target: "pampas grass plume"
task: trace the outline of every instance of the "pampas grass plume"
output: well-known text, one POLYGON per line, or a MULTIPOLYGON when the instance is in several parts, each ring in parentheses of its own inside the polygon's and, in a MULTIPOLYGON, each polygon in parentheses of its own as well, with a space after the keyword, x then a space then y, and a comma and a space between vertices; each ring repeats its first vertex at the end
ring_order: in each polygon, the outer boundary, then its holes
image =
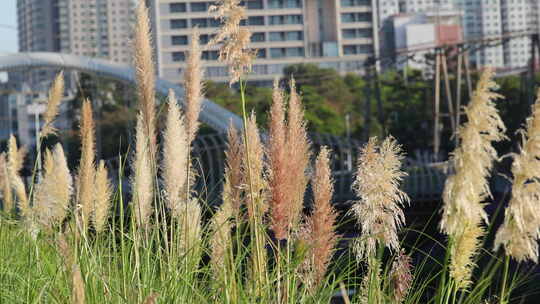
POLYGON ((403 248, 395 258, 390 272, 390 276, 393 289, 393 295, 394 303, 403 303, 405 299, 409 292, 413 282, 412 265, 411 257, 405 253, 403 248))
POLYGON ((14 208, 13 203, 13 198, 12 189, 10 183, 8 171, 8 164, 6 159, 6 155, 4 152, 0 154, 0 185, 2 193, 3 203, 3 210, 9 214, 14 208))
POLYGON ((53 122, 59 111, 59 107, 62 101, 64 90, 64 79, 63 72, 60 72, 56 77, 51 88, 49 92, 48 102, 46 110, 44 114, 44 124, 40 136, 44 137, 50 134, 55 134, 57 130, 53 127, 53 122))
POLYGON ((228 136, 227 134, 228 141, 227 150, 225 151, 226 165, 224 175, 223 198, 224 201, 230 201, 233 215, 238 219, 240 214, 240 210, 242 202, 242 184, 243 180, 242 165, 243 159, 242 161, 243 152, 241 140, 238 133, 238 130, 231 124, 228 130, 228 136))
POLYGON ((202 80, 203 76, 203 70, 201 60, 201 49, 199 41, 199 33, 197 29, 192 30, 190 49, 188 56, 184 78, 186 105, 185 115, 186 119, 185 123, 189 141, 188 143, 190 146, 195 137, 199 128, 199 115, 201 110, 201 106, 203 98, 203 84, 202 80))
POLYGON ((78 199, 77 199, 80 210, 82 229, 87 229, 93 208, 95 194, 94 190, 95 168, 95 130, 91 103, 89 100, 85 100, 82 105, 80 131, 81 137, 81 155, 77 180, 77 191, 78 199))
POLYGON ((244 159, 243 167, 244 173, 244 183, 249 188, 248 199, 251 201, 247 204, 249 217, 262 217, 266 212, 268 207, 266 203, 268 183, 265 171, 264 155, 265 151, 261 139, 257 125, 255 114, 253 112, 248 119, 246 126, 247 126, 246 135, 249 140, 247 141, 248 145, 244 150, 249 159, 250 160, 244 159), (250 167, 248 169, 248 162, 250 167), (251 173, 247 171, 250 169, 251 173))
POLYGON ((148 142, 144 129, 143 115, 139 113, 136 126, 136 140, 135 155, 132 167, 133 173, 134 171, 132 182, 133 204, 133 210, 138 227, 146 229, 148 226, 150 217, 152 210, 153 186, 150 157, 148 142))
POLYGON ((167 207, 171 210, 173 217, 179 217, 186 199, 186 188, 189 153, 189 149, 188 136, 186 132, 185 120, 180 111, 174 92, 171 90, 168 97, 168 109, 165 130, 163 136, 163 161, 162 165, 163 179, 166 196, 167 207))
POLYGON ((356 246, 358 260, 368 257, 372 257, 376 251, 377 245, 382 245, 396 251, 399 247, 398 232, 403 225, 405 220, 402 208, 409 203, 409 197, 399 189, 400 183, 407 174, 400 170, 401 162, 404 157, 400 146, 393 137, 387 137, 379 146, 376 138, 371 138, 361 150, 358 159, 357 170, 353 185, 353 189, 359 198, 352 209, 361 227, 362 233, 362 239, 357 241, 356 246))
POLYGON ((539 89, 536 102, 532 107, 532 115, 527 119, 527 123, 525 129, 521 131, 522 141, 520 153, 514 155, 512 167, 513 180, 512 195, 508 206, 505 212, 505 217, 504 222, 497 232, 495 240, 495 251, 502 245, 505 249, 507 254, 511 256, 519 262, 523 262, 527 260, 538 262, 538 240, 540 237, 540 206, 539 204, 540 196, 540 91, 539 89))
POLYGON ((111 205, 112 192, 112 188, 108 178, 108 173, 103 160, 101 160, 95 174, 95 192, 94 207, 92 213, 92 219, 95 230, 99 233, 103 231, 105 227, 111 205))
POLYGON ((144 133, 149 143, 150 153, 151 159, 154 159, 157 151, 155 117, 155 70, 153 62, 153 55, 150 23, 147 8, 144 1, 140 1, 136 11, 136 19, 134 41, 134 61, 136 74, 137 94, 139 101, 139 111, 143 114, 144 133))
POLYGON ((44 227, 49 230, 54 227, 60 226, 67 215, 73 188, 72 179, 61 144, 56 144, 53 151, 46 150, 45 155, 44 168, 44 172, 42 180, 36 187, 34 199, 34 214, 39 223, 44 227))
POLYGON ((7 162, 8 172, 8 176, 11 186, 14 191, 17 198, 17 205, 21 212, 24 217, 31 217, 31 211, 28 199, 26 192, 25 185, 19 173, 23 166, 24 158, 26 153, 24 149, 18 149, 15 137, 11 135, 8 142, 8 158, 7 162))

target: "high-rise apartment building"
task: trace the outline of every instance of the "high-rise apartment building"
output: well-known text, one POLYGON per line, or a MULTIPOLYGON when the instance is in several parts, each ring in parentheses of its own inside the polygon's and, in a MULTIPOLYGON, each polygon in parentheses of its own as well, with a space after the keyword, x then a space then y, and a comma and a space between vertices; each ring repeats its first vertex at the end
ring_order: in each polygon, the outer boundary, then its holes
POLYGON ((134 22, 134 9, 136 2, 132 0, 58 0, 60 44, 60 51, 84 56, 105 58, 115 62, 123 63, 127 64, 131 63, 132 51, 130 43, 132 36, 132 29, 134 22))
POLYGON ((134 8, 136 4, 136 0, 17 0, 17 6, 19 37, 19 52, 60 52, 92 57, 98 57, 121 63, 130 63, 132 51, 129 41, 132 37, 132 28, 134 21, 134 8))
MULTIPOLYGON (((324 67, 331 67, 342 72, 362 71, 366 60, 374 55, 377 49, 378 33, 375 19, 376 15, 372 7, 376 0, 334 0, 328 1, 306 0, 247 0, 246 3, 248 19, 242 24, 252 30, 251 47, 259 51, 253 66, 253 71, 248 79, 267 82, 280 75, 287 65, 297 63, 314 63, 324 67)), ((206 45, 217 32, 220 22, 207 12, 213 1, 187 0, 149 0, 154 26, 155 42, 157 50, 158 73, 161 77, 177 83, 182 79, 182 72, 185 66, 186 51, 189 49, 191 29, 196 27, 200 29, 202 44, 206 45)), ((227 67, 218 61, 218 47, 211 47, 204 50, 203 57, 207 78, 218 81, 227 81, 227 67)))

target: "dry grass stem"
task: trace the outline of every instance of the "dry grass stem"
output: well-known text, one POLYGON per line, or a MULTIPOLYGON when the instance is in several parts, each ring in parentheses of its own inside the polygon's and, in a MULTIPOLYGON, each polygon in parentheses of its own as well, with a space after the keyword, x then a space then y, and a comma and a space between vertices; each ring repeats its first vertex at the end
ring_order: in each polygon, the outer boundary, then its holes
POLYGON ((111 208, 112 191, 112 187, 109 181, 108 177, 108 173, 103 160, 101 160, 95 174, 95 193, 94 205, 92 213, 92 219, 95 230, 99 233, 103 231, 106 225, 110 208, 111 208))
POLYGON ((143 116, 140 112, 137 118, 136 133, 136 143, 134 160, 132 165, 133 175, 132 183, 133 203, 133 210, 138 228, 148 228, 151 213, 152 213, 153 189, 153 184, 150 152, 147 138, 144 129, 144 120, 143 116))
POLYGON ((376 252, 377 245, 383 245, 394 251, 399 248, 398 231, 403 225, 405 220, 402 208, 409 203, 409 197, 399 189, 401 182, 407 174, 400 169, 403 156, 401 147, 393 137, 388 137, 379 146, 376 138, 371 138, 361 150, 358 159, 357 170, 353 186, 353 190, 360 199, 355 203, 352 209, 361 227, 362 233, 362 238, 356 242, 357 257, 358 261, 367 257, 372 257, 376 252))
POLYGON ((95 196, 94 186, 95 174, 95 128, 91 103, 89 100, 85 100, 82 105, 80 129, 81 141, 81 155, 77 180, 77 198, 78 210, 80 207, 80 213, 82 229, 87 229, 93 208, 95 196))
POLYGON ((17 206, 20 211, 22 216, 26 218, 31 217, 31 211, 26 191, 25 185, 19 173, 22 168, 26 151, 23 149, 18 149, 15 137, 11 135, 8 142, 8 157, 7 164, 8 178, 10 182, 11 188, 13 189, 17 199, 17 206))
POLYGON ((44 123, 40 135, 42 138, 50 134, 55 134, 57 130, 56 130, 53 125, 54 120, 59 112, 59 107, 61 103, 64 92, 64 79, 63 72, 60 72, 56 77, 51 88, 49 92, 48 102, 46 110, 43 117, 44 123))
POLYGON ((508 206, 505 212, 505 217, 504 222, 497 232, 495 242, 495 251, 499 246, 503 245, 507 253, 518 261, 523 262, 527 260, 538 262, 538 240, 540 237, 540 206, 538 202, 540 201, 540 91, 538 91, 538 96, 536 102, 532 107, 532 115, 527 120, 526 128, 521 130, 522 138, 520 153, 514 155, 512 167, 513 180, 512 195, 508 206))
POLYGON ((136 17, 137 21, 135 25, 134 44, 134 61, 136 73, 137 93, 139 105, 139 110, 143 117, 144 134, 149 143, 150 155, 152 161, 156 155, 157 150, 155 118, 155 69, 153 61, 153 56, 150 21, 149 22, 148 11, 144 1, 140 1, 136 11, 136 17))
POLYGON ((163 136, 163 161, 162 165, 163 179, 166 196, 167 207, 171 210, 173 217, 178 218, 183 208, 185 202, 186 196, 185 192, 188 186, 186 185, 188 174, 187 176, 189 153, 189 148, 188 137, 186 130, 185 120, 180 110, 173 91, 169 91, 168 108, 165 130, 163 136))
POLYGON ((60 234, 57 240, 57 248, 58 252, 63 259, 65 266, 68 271, 68 273, 71 277, 72 289, 72 303, 77 304, 85 304, 85 285, 83 277, 79 266, 74 255, 71 247, 66 240, 63 234, 60 234))
POLYGON ((191 36, 191 41, 189 53, 187 59, 186 68, 184 76, 184 80, 186 104, 185 117, 186 115, 186 131, 188 135, 188 145, 190 146, 196 135, 199 128, 199 116, 203 99, 203 70, 201 60, 201 48, 199 42, 199 33, 197 29, 194 29, 191 36))
POLYGON ((44 172, 42 180, 36 187, 34 199, 34 214, 39 224, 43 226, 46 230, 50 230, 55 227, 59 227, 67 215, 73 188, 72 180, 62 146, 56 143, 53 152, 46 150, 45 155, 44 168, 44 172))
POLYGON ((256 56, 256 52, 247 48, 251 38, 251 32, 247 29, 240 26, 240 21, 247 18, 246 11, 244 7, 240 5, 241 0, 217 0, 216 5, 212 5, 209 9, 209 13, 215 13, 217 17, 224 23, 215 37, 210 44, 216 44, 223 43, 219 53, 219 61, 229 64, 230 84, 231 85, 239 81, 244 74, 250 72, 252 67, 252 61, 256 56))

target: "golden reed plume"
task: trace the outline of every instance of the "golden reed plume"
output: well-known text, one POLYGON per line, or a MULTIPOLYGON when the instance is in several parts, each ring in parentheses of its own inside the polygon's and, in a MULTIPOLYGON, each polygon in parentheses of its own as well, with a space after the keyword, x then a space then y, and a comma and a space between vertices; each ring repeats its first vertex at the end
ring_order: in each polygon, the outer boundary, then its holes
POLYGON ((99 233, 103 231, 106 225, 111 204, 112 194, 112 188, 108 178, 108 173, 103 160, 101 160, 95 174, 95 181, 94 185, 95 189, 95 193, 94 204, 92 212, 92 220, 95 230, 99 233))
POLYGON ((149 143, 150 160, 153 161, 156 155, 157 150, 155 118, 155 69, 153 61, 153 55, 150 24, 147 7, 145 5, 144 1, 140 1, 136 11, 136 19, 134 41, 134 61, 136 74, 137 94, 138 98, 139 110, 143 117, 143 128, 145 137, 149 143))
POLYGON ((63 72, 60 72, 56 77, 51 88, 49 92, 48 102, 46 110, 43 117, 44 123, 40 135, 42 138, 50 134, 55 134, 57 130, 56 130, 53 125, 54 120, 59 112, 59 107, 61 103, 64 92, 64 79, 63 72))
POLYGON ((26 154, 26 150, 18 148, 15 137, 11 135, 8 142, 8 157, 7 164, 8 178, 11 186, 14 191, 17 198, 17 205, 23 217, 28 218, 32 216, 30 207, 26 191, 25 185, 19 173, 22 168, 24 160, 26 154))
POLYGON ((201 60, 201 49, 199 41, 199 33, 197 29, 194 29, 191 36, 191 42, 187 60, 186 69, 184 74, 185 98, 186 104, 185 115, 186 117, 185 122, 185 126, 188 137, 188 146, 190 146, 194 139, 199 128, 199 116, 203 99, 203 70, 201 60))
POLYGON ((80 224, 82 225, 81 229, 86 230, 90 219, 94 204, 95 192, 94 186, 95 172, 95 129, 91 102, 84 99, 81 112, 80 134, 81 138, 81 155, 77 179, 77 200, 78 208, 81 211, 76 213, 79 214, 81 220, 80 224))
POLYGON ((5 152, 0 154, 0 185, 2 194, 3 204, 3 210, 9 214, 13 211, 14 207, 13 202, 13 197, 12 190, 9 178, 8 165, 5 152))
POLYGON ((540 196, 540 91, 539 89, 536 102, 532 107, 532 115, 527 119, 526 128, 521 130, 522 140, 520 153, 513 155, 512 173, 514 178, 513 180, 512 195, 508 206, 505 212, 505 217, 504 222, 497 232, 495 242, 495 251, 502 245, 505 247, 506 253, 521 262, 528 260, 538 262, 538 241, 540 235, 540 196))
POLYGON ((451 254, 450 276, 456 281, 457 288, 466 288, 470 282, 470 275, 474 266, 473 258, 476 254, 481 243, 480 238, 485 234, 482 224, 489 221, 482 202, 490 195, 488 180, 494 161, 499 157, 491 143, 505 139, 505 127, 493 102, 501 96, 493 92, 497 87, 496 83, 492 80, 494 73, 492 69, 486 69, 482 74, 477 87, 469 104, 465 109, 467 117, 467 122, 459 128, 457 135, 460 141, 459 145, 451 155, 451 160, 455 169, 455 173, 447 178, 443 194, 444 203, 440 225, 441 231, 449 235, 452 242, 450 250, 451 254))

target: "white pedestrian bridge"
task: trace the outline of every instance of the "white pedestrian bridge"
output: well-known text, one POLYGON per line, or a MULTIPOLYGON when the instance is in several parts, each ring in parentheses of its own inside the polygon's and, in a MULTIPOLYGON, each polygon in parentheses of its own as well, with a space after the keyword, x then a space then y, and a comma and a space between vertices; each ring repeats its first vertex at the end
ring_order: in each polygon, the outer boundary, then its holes
MULTIPOLYGON (((0 56, 0 71, 10 71, 33 68, 55 68, 76 70, 89 73, 98 76, 108 77, 119 80, 131 83, 135 83, 135 71, 133 67, 100 59, 67 54, 46 52, 30 52, 26 53, 7 54, 0 56)), ((213 102, 209 100, 204 100, 200 116, 200 120, 219 132, 225 133, 231 123, 238 129, 242 129, 242 121, 240 117, 213 102)), ((178 98, 184 102, 184 88, 169 81, 157 78, 156 83, 156 93, 165 96, 167 95, 169 90, 173 90, 178 98)))

